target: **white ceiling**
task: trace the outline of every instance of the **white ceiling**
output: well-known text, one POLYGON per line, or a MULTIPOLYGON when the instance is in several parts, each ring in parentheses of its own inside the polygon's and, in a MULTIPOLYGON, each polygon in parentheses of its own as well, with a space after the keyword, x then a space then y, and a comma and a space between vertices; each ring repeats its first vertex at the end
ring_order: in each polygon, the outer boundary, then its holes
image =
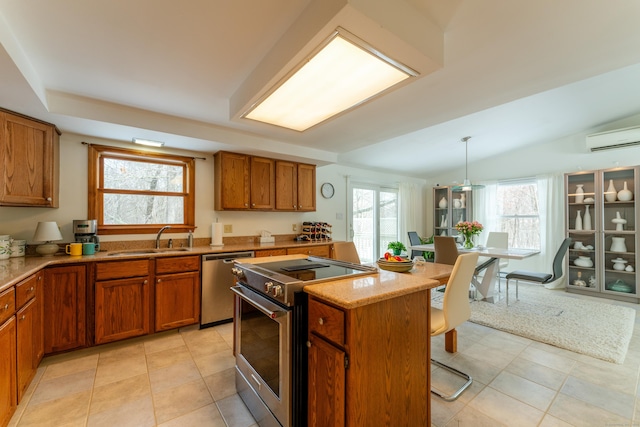
POLYGON ((324 164, 333 162, 427 178, 464 163, 464 145, 458 141, 470 134, 469 159, 476 160, 527 145, 550 141, 640 113, 640 3, 636 0, 480 0, 189 0, 114 0, 95 2, 76 0, 0 0, 0 106, 55 123, 63 131, 125 141, 137 136, 165 141, 169 146, 205 152, 228 150, 265 154, 279 158, 293 157, 324 164), (442 36, 442 60, 437 70, 360 107, 302 133, 233 118, 234 97, 263 66, 258 66, 312 1, 353 4, 393 2, 394 10, 407 10, 428 24, 417 29, 399 11, 396 21, 415 39, 434 27, 442 36))

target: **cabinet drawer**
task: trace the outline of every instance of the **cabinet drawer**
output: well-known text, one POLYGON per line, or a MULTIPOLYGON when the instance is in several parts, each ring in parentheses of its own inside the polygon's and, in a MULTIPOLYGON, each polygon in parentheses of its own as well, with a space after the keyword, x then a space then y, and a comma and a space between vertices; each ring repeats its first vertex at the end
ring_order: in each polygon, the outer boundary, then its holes
POLYGON ((20 308, 27 302, 34 297, 35 297, 38 284, 38 282, 41 278, 41 274, 39 273, 33 275, 16 285, 16 308, 20 308))
POLYGON ((121 278, 145 276, 149 275, 149 262, 146 258, 142 260, 119 261, 115 262, 105 262, 97 263, 96 268, 96 280, 105 280, 121 278))
POLYGON ((308 319, 310 332, 314 332, 339 345, 344 345, 345 341, 345 313, 338 309, 313 299, 309 301, 308 319))
POLYGON ((291 255, 292 254, 301 254, 310 255, 328 258, 330 257, 330 245, 321 245, 319 246, 311 246, 307 247, 291 248, 287 249, 287 254, 291 255))
POLYGON ((175 256, 177 257, 157 258, 156 261, 156 274, 177 273, 191 271, 198 271, 200 266, 200 256, 175 256))
POLYGON ((276 256, 287 255, 287 250, 285 249, 270 249, 268 250, 259 250, 255 251, 255 257, 263 257, 276 256))
POLYGON ((14 314, 15 310, 15 292, 13 287, 0 294, 0 324, 2 323, 14 314))

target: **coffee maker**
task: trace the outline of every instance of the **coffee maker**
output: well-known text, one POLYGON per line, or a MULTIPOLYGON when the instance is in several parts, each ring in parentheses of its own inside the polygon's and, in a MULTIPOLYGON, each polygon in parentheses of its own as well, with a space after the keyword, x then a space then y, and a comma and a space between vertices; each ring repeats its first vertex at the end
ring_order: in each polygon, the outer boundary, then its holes
POLYGON ((75 240, 75 242, 86 243, 96 243, 96 251, 98 250, 99 244, 99 239, 97 235, 97 220, 73 220, 73 229, 75 240))

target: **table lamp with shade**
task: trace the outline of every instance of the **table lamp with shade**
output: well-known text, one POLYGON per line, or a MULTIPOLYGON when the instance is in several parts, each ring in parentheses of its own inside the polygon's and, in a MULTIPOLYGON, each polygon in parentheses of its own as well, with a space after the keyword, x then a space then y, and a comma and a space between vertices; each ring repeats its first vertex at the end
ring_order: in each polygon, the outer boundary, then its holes
POLYGON ((61 240, 63 239, 56 221, 50 222, 39 222, 36 229, 33 239, 36 242, 46 242, 36 247, 36 252, 42 256, 51 256, 58 252, 59 246, 55 243, 51 242, 61 240))

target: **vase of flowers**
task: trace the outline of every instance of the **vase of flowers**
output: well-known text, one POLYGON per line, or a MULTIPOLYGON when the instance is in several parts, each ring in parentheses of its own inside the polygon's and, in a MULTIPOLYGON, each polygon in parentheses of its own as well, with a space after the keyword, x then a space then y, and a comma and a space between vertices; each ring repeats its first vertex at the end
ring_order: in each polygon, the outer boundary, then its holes
POLYGON ((476 221, 461 221, 456 224, 455 227, 458 232, 463 235, 465 239, 463 246, 466 249, 470 249, 474 246, 473 242, 472 237, 480 234, 483 229, 483 225, 476 221))

